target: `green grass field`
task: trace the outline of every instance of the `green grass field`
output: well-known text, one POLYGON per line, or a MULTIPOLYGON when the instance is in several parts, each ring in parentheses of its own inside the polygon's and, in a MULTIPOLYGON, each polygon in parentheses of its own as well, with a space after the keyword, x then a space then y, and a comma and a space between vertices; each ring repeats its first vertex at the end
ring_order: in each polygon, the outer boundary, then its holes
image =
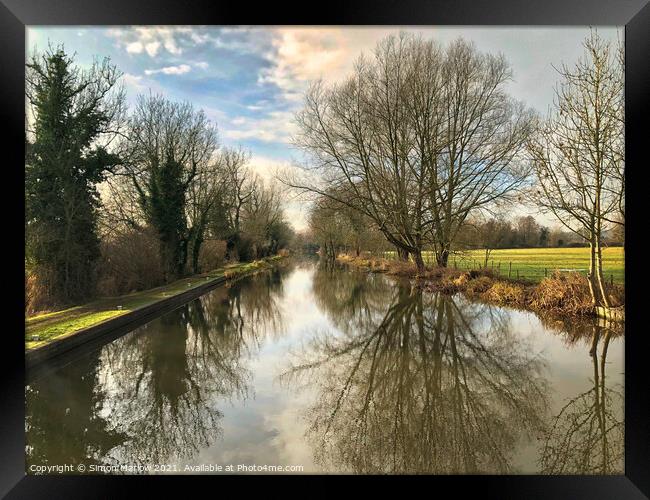
MULTIPOLYGON (((507 278, 509 272, 511 278, 522 278, 537 282, 544 278, 546 274, 550 275, 554 269, 577 270, 586 274, 589 266, 589 248, 531 248, 529 249, 501 249, 491 251, 488 266, 507 278)), ((624 249, 620 247, 610 247, 603 250, 604 264, 603 268, 605 277, 608 282, 613 279, 613 283, 624 284, 624 249)), ((449 266, 455 266, 461 269, 469 269, 483 267, 485 255, 485 250, 474 250, 453 254, 449 260, 449 266)), ((425 263, 435 265, 435 259, 431 252, 423 252, 425 263)))

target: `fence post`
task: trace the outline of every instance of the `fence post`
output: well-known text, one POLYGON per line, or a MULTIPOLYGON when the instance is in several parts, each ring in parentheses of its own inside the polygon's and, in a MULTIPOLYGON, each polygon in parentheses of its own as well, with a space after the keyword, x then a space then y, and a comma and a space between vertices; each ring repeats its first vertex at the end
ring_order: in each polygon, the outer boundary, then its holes
POLYGON ((610 277, 610 286, 614 287, 613 286, 613 274, 611 274, 610 277))
POLYGON ((518 280, 519 278, 519 269, 516 270, 517 278, 518 280))
POLYGON ((547 268, 545 268, 545 277, 547 277, 547 268))
POLYGON ((511 276, 512 264, 511 260, 509 264, 508 278, 512 277, 511 276))

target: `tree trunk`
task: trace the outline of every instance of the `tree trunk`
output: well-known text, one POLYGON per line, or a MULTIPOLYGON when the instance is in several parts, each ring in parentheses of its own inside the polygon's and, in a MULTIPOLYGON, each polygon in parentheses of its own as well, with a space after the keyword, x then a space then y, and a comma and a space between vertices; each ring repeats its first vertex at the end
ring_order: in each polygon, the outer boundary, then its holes
POLYGON ((421 273, 425 271, 425 265, 422 257, 421 250, 418 250, 414 252, 413 253, 414 260, 417 268, 418 273, 421 273))
POLYGON ((601 305, 609 309, 609 302, 605 288, 602 269, 602 248, 600 244, 600 239, 597 235, 596 240, 596 244, 594 253, 595 257, 595 266, 596 276, 601 305))
POLYGON ((449 248, 443 247, 442 249, 436 252, 436 257, 437 265, 440 267, 447 267, 448 263, 449 252, 449 248))
POLYGON ((590 293, 592 300, 593 306, 599 306, 597 298, 595 282, 595 246, 593 234, 590 238, 589 246, 590 248, 590 261, 589 266, 588 281, 590 293))
POLYGON ((396 247, 399 260, 404 261, 408 261, 409 259, 409 254, 408 250, 406 250, 400 247, 396 247))
POLYGON ((160 253, 164 271, 164 277, 166 284, 178 278, 178 245, 175 241, 171 241, 167 238, 162 238, 160 244, 160 253))
POLYGON ((200 271, 200 261, 199 263, 200 255, 200 249, 203 242, 203 238, 201 234, 196 234, 192 248, 192 270, 193 274, 198 274, 200 271))

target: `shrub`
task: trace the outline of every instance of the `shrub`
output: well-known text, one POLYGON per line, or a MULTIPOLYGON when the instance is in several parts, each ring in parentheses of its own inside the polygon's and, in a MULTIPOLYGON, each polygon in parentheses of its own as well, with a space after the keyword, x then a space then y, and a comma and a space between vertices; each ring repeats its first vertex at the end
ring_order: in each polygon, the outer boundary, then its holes
POLYGON ((227 244, 225 240, 206 240, 201 246, 199 254, 199 267, 202 272, 208 272, 223 266, 225 260, 227 248, 227 244))
POLYGON ((569 273, 563 273, 556 270, 550 277, 544 278, 536 288, 532 296, 532 306, 537 309, 553 310, 564 313, 582 315, 591 314, 593 311, 593 307, 587 278, 581 274, 573 272, 569 273))
POLYGON ((606 285, 606 292, 608 295, 611 307, 619 307, 625 304, 625 294, 624 287, 620 285, 606 285))
POLYGON ((468 294, 475 295, 479 295, 487 291, 493 286, 494 282, 492 278, 488 276, 480 276, 476 278, 471 280, 467 284, 466 290, 468 294))
POLYGON ((497 281, 492 284, 492 286, 484 292, 483 297, 484 299, 494 303, 508 305, 524 306, 527 301, 527 296, 526 289, 521 283, 502 281, 497 281))
POLYGON ((413 262, 407 261, 396 260, 392 260, 387 262, 387 273, 392 275, 412 277, 417 275, 417 270, 416 266, 413 262))
POLYGON ((51 292, 51 274, 45 266, 40 266, 37 268, 31 268, 25 272, 25 314, 30 315, 39 312, 46 312, 59 305, 55 299, 51 292))
POLYGON ((97 290, 100 295, 107 296, 120 295, 161 285, 164 281, 163 263, 160 256, 158 239, 154 230, 150 228, 140 230, 131 229, 123 232, 101 243, 101 258, 99 266, 99 278, 97 290))

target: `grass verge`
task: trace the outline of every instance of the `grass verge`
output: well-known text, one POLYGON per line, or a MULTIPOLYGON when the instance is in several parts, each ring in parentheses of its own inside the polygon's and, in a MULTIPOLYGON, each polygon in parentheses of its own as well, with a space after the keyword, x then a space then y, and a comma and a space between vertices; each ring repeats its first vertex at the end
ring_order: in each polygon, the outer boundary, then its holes
POLYGON ((208 281, 223 277, 231 279, 247 274, 253 271, 270 267, 270 262, 280 259, 280 255, 247 263, 236 263, 205 273, 182 279, 167 285, 122 296, 101 298, 85 304, 57 311, 38 314, 26 317, 25 342, 27 350, 40 347, 53 341, 76 333, 84 329, 178 294, 204 284, 208 281))

